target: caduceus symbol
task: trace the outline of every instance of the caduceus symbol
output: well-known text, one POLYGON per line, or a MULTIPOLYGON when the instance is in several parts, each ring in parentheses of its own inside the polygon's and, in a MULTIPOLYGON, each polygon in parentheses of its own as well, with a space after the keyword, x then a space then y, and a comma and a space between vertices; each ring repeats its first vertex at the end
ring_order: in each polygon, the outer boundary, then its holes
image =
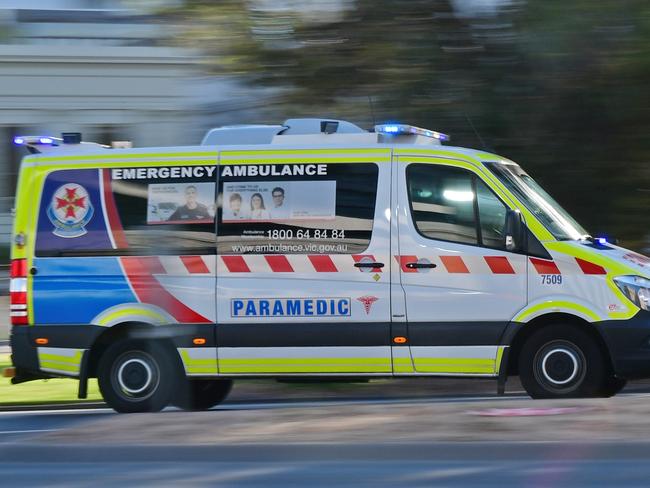
POLYGON ((363 296, 356 299, 363 304, 366 314, 369 314, 372 304, 378 300, 378 298, 374 296, 363 296))

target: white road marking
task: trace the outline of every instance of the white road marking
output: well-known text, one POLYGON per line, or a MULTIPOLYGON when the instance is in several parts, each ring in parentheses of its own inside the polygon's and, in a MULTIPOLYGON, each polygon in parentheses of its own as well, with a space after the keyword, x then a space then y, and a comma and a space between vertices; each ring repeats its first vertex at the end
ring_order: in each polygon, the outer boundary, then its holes
POLYGON ((25 416, 32 415, 55 414, 63 414, 67 415, 82 414, 111 413, 115 413, 112 409, 105 407, 101 407, 97 408, 93 408, 81 409, 77 408, 63 409, 51 409, 29 410, 19 410, 21 409, 0 411, 0 416, 14 416, 18 415, 25 416))
POLYGON ((0 431, 0 435, 7 434, 16 434, 33 433, 50 432, 62 430, 63 429, 35 429, 33 430, 24 430, 4 431, 0 431))

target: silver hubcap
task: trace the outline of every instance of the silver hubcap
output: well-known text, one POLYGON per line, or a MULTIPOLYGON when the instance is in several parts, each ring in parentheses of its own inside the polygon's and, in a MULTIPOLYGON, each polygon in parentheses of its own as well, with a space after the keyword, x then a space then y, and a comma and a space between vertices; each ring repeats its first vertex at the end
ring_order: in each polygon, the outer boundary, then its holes
POLYGON ((543 356, 542 363, 542 373, 548 381, 556 385, 565 385, 574 379, 579 371, 578 359, 573 351, 562 348, 556 348, 548 352, 543 356), (548 367, 549 359, 556 362, 561 361, 562 363, 559 367, 556 365, 555 370, 550 373, 548 367), (567 375, 566 379, 561 379, 567 375))
POLYGON ((579 347, 567 340, 556 340, 548 343, 539 349, 534 358, 534 374, 536 381, 548 391, 563 394, 569 393, 579 388, 585 378, 587 365, 585 356, 579 347))
POLYGON ((113 372, 111 379, 114 388, 124 399, 132 401, 140 401, 148 398, 157 390, 160 379, 160 372, 157 364, 153 357, 142 351, 128 351, 121 355, 114 363, 113 372))
POLYGON ((117 374, 119 385, 123 391, 132 395, 136 395, 142 392, 151 384, 153 377, 151 368, 145 361, 136 358, 125 361, 120 367, 117 374))

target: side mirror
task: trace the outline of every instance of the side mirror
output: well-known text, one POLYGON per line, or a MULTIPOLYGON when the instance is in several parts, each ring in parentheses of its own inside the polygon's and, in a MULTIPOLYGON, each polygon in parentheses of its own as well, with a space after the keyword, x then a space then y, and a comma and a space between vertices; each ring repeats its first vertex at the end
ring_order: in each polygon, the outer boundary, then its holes
POLYGON ((505 247, 507 251, 514 252, 520 251, 523 249, 524 229, 523 221, 520 212, 516 210, 508 210, 506 214, 505 237, 505 247))

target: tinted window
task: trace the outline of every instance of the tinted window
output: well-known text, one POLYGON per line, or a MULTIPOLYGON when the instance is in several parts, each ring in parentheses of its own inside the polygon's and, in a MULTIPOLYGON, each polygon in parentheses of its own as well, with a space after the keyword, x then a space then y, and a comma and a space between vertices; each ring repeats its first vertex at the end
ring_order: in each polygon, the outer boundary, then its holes
POLYGON ((37 255, 102 255, 139 254, 143 255, 193 253, 215 253, 215 236, 214 231, 216 166, 180 166, 172 167, 65 170, 51 173, 45 182, 39 218, 37 245, 37 255))
POLYGON ((428 238, 482 246, 498 249, 504 249, 505 224, 507 208, 480 178, 474 174, 463 169, 447 166, 427 164, 412 164, 407 167, 407 185, 413 220, 418 232, 428 238))
POLYGON ((217 253, 230 254, 351 254, 363 252, 369 246, 374 219, 378 172, 378 167, 372 163, 329 164, 226 165, 222 167, 219 182, 219 195, 217 253))
POLYGON ((476 190, 479 214, 480 230, 481 239, 484 246, 497 249, 505 249, 505 232, 507 208, 498 198, 480 179, 476 179, 476 190))
POLYGON ((477 244, 478 240, 474 204, 473 176, 469 172, 451 167, 422 164, 412 164, 407 167, 407 184, 413 219, 417 229, 424 237, 470 244, 477 244))

